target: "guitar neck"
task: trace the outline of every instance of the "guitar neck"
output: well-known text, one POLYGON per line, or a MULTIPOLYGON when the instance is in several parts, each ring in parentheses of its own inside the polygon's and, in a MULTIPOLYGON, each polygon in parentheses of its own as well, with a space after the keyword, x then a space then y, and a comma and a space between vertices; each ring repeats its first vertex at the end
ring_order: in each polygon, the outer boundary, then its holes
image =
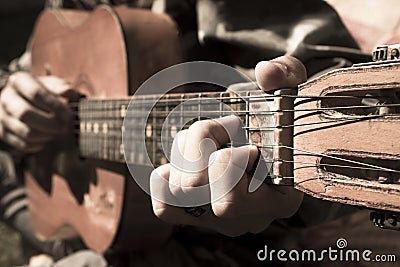
MULTIPOLYGON (((178 131, 188 128, 190 124, 197 120, 221 117, 234 114, 240 117, 247 135, 258 134, 252 129, 250 121, 254 115, 249 112, 249 105, 254 105, 259 100, 244 101, 250 97, 250 92, 243 92, 240 96, 232 92, 210 92, 206 93, 172 94, 160 97, 155 95, 141 96, 135 96, 129 99, 121 99, 101 100, 85 99, 79 102, 79 144, 80 152, 83 157, 131 164, 148 165, 150 158, 151 164, 158 166, 167 162, 167 156, 164 152, 170 150, 174 136, 178 131)), ((272 97, 269 101, 273 101, 272 97)))

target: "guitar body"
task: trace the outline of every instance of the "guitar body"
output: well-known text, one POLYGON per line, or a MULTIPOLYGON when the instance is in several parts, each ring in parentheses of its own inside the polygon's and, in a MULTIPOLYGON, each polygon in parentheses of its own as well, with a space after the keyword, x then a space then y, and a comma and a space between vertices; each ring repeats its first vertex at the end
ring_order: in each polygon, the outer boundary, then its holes
MULTIPOLYGON (((139 189, 129 176, 125 164, 80 158, 76 138, 56 140, 39 153, 29 157, 25 174, 26 185, 33 225, 40 239, 50 240, 70 238, 80 235, 88 247, 102 253, 112 246, 133 249, 154 245, 165 240, 169 236, 170 228, 156 219, 152 212, 149 197, 139 189)), ((178 62, 177 32, 171 20, 166 15, 157 15, 149 11, 120 7, 113 9, 106 6, 102 6, 91 12, 64 10, 45 10, 37 21, 33 36, 32 49, 32 74, 36 76, 51 75, 63 78, 82 94, 89 98, 104 99, 121 98, 133 93, 143 81, 156 72, 178 62)))

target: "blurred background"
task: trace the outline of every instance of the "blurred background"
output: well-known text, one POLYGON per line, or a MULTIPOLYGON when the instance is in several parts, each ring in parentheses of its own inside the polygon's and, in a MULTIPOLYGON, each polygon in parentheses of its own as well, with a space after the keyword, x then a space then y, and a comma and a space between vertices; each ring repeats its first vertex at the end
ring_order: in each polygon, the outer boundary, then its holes
MULTIPOLYGON (((362 50, 366 52, 371 52, 377 44, 400 41, 400 29, 399 0, 325 0, 337 10, 346 26, 359 44, 362 50)), ((0 6, 0 40, 2 40, 0 46, 0 66, 9 63, 10 60, 19 56, 24 50, 27 43, 34 24, 35 19, 44 5, 45 0, 15 0, 11 1, 1 1, 0 6)), ((20 236, 5 224, 0 222, 0 267, 19 266, 23 265, 22 249, 20 245, 20 236)))

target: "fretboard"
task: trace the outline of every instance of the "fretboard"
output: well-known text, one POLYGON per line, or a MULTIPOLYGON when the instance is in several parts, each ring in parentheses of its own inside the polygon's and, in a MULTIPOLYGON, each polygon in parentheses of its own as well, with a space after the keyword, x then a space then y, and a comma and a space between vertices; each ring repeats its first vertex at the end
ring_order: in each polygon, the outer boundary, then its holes
MULTIPOLYGON (((231 92, 212 92, 210 93, 198 93, 172 94, 161 97, 149 95, 145 96, 135 96, 132 100, 134 104, 129 105, 131 99, 114 99, 106 100, 84 99, 80 101, 78 111, 80 124, 79 131, 79 146, 80 152, 83 157, 131 164, 148 165, 150 160, 153 165, 157 166, 168 162, 168 155, 174 138, 178 131, 188 128, 194 121, 198 120, 218 118, 229 115, 236 115, 241 118, 248 139, 255 143, 261 143, 262 133, 260 133, 259 116, 271 116, 271 113, 260 114, 251 110, 265 110, 260 107, 261 98, 252 98, 250 92, 243 92, 238 94, 231 92), (149 103, 155 103, 159 99, 149 112, 149 103)), ((262 96, 262 102, 273 102, 273 98, 267 99, 262 96)))

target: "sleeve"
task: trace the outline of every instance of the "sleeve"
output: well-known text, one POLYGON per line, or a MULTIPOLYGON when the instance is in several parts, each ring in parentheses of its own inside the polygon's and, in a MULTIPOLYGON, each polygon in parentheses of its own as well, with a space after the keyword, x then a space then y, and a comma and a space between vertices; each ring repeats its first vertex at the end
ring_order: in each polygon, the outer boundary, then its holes
POLYGON ((285 54, 297 57, 305 64, 311 76, 335 64, 333 59, 339 57, 355 62, 369 60, 369 55, 362 54, 356 43, 343 24, 335 10, 324 1, 316 0, 307 0, 294 2, 290 0, 255 0, 247 4, 233 0, 223 0, 217 1, 203 0, 196 3, 197 10, 198 38, 200 45, 209 51, 218 51, 219 59, 223 59, 225 64, 247 68, 253 68, 258 61, 271 59, 285 54))
POLYGON ((186 61, 201 60, 208 59, 210 54, 215 51, 206 50, 205 47, 201 46, 198 40, 197 0, 188 0, 184 1, 178 0, 154 0, 152 7, 153 12, 160 13, 164 13, 169 15, 175 22, 179 33, 179 37, 183 59, 186 61))

